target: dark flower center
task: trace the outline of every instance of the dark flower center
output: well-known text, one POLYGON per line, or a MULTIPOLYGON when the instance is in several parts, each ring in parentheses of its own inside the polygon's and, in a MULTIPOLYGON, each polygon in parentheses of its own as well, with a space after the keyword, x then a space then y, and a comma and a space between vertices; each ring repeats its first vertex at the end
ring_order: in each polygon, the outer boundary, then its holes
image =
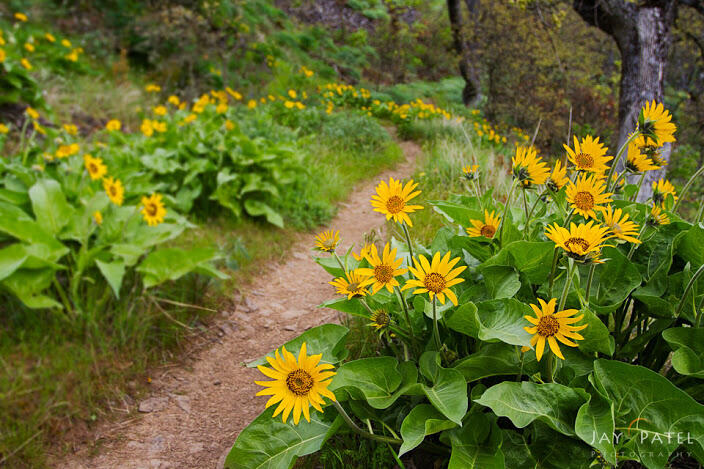
POLYGON ((425 276, 424 283, 425 288, 432 292, 437 294, 445 289, 446 283, 445 279, 440 273, 433 272, 425 276))
POLYGON ((295 394, 301 396, 306 396, 314 384, 314 380, 309 373, 301 369, 297 369, 288 374, 286 380, 286 384, 289 390, 295 394))
POLYGON ((550 337, 555 335, 560 329, 560 325, 557 319, 552 315, 546 315, 541 317, 537 326, 537 333, 541 336, 546 337, 550 337))

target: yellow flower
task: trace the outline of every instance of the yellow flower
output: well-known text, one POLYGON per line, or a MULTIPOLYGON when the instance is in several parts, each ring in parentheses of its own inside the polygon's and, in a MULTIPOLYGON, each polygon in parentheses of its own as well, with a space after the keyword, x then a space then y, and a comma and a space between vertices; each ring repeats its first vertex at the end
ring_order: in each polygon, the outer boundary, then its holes
POLYGON ((575 169, 579 171, 586 171, 599 174, 604 172, 608 169, 607 162, 614 158, 611 156, 606 156, 607 149, 603 144, 599 142, 599 137, 594 138, 588 134, 580 143, 575 135, 574 138, 574 150, 567 145, 563 145, 568 154, 568 160, 575 165, 575 169))
POLYGON ((599 262, 598 257, 605 241, 611 237, 609 227, 593 226, 594 221, 591 220, 585 224, 576 225, 572 222, 569 230, 556 224, 548 227, 545 233, 548 239, 552 240, 557 246, 563 249, 568 256, 581 262, 599 262))
POLYGON ((567 168, 562 166, 561 161, 557 160, 553 169, 553 170, 547 180, 546 184, 549 189, 554 192, 557 192, 569 182, 569 178, 567 176, 567 168))
POLYGON ((637 238, 639 225, 630 220, 629 219, 629 215, 620 209, 614 209, 610 204, 608 208, 604 213, 604 223, 610 230, 613 237, 637 244, 642 242, 637 238))
POLYGON ((383 180, 377 185, 376 190, 377 194, 372 196, 371 204, 374 208, 374 211, 380 212, 386 216, 386 220, 392 219, 397 222, 401 223, 405 223, 410 227, 412 223, 408 214, 424 208, 419 205, 407 205, 409 201, 419 195, 421 191, 412 191, 419 185, 411 180, 404 186, 401 181, 390 178, 388 184, 383 180))
POLYGON ((161 87, 159 85, 153 84, 149 84, 145 87, 145 91, 151 93, 157 93, 161 91, 161 87))
POLYGON ((197 115, 195 114, 189 114, 189 115, 185 117, 181 123, 181 125, 184 125, 189 123, 192 122, 197 119, 197 115))
POLYGON ((120 131, 121 129, 121 123, 119 120, 115 119, 110 119, 106 124, 106 129, 109 131, 120 131))
POLYGON ((52 34, 47 32, 45 35, 46 40, 52 43, 54 43, 56 40, 54 36, 52 34))
POLYGON ((575 309, 568 309, 555 313, 557 299, 553 298, 547 303, 538 297, 539 306, 530 304, 536 316, 523 316, 534 326, 523 327, 529 334, 533 334, 529 345, 536 347, 536 359, 540 361, 544 351, 546 340, 551 350, 560 359, 564 359, 557 341, 571 347, 577 347, 576 343, 571 340, 584 340, 584 337, 576 332, 586 328, 587 325, 576 326, 572 325, 584 318, 584 314, 573 317, 579 311, 575 309))
POLYGON ((65 158, 74 155, 80 151, 80 146, 75 143, 68 145, 60 145, 56 152, 56 158, 65 158))
POLYGON ((247 106, 249 109, 253 109, 256 108, 257 104, 256 100, 250 99, 248 102, 247 106))
POLYGON ((221 114, 223 114, 227 112, 228 106, 226 103, 222 102, 216 107, 216 113, 221 114))
POLYGON ((361 285, 364 286, 372 285, 372 294, 376 294, 381 289, 385 287, 389 292, 393 292, 393 287, 399 286, 399 282, 394 278, 404 274, 409 270, 400 268, 403 262, 401 258, 396 258, 397 249, 390 249, 390 245, 388 242, 384 247, 381 258, 379 255, 376 246, 372 245, 370 250, 365 257, 371 265, 371 268, 360 268, 355 271, 363 275, 370 278, 361 285))
POLYGON ((626 168, 633 173, 641 173, 647 171, 660 169, 660 166, 654 164, 652 160, 646 155, 641 152, 645 141, 640 136, 628 143, 627 155, 626 168))
POLYGON ((158 132, 163 133, 167 131, 167 125, 165 122, 155 121, 151 121, 151 124, 154 130, 158 132))
POLYGON ((297 97, 297 92, 295 90, 291 89, 288 92, 288 96, 292 99, 296 99, 297 97))
POLYGON ((309 405, 321 413, 323 412, 321 405, 325 403, 323 396, 335 401, 335 395, 327 389, 335 372, 331 371, 334 367, 329 364, 319 364, 323 354, 307 356, 306 343, 304 342, 301 347, 297 362, 295 357, 283 347, 281 356, 278 349, 275 353, 275 358, 265 357, 272 368, 258 366, 259 371, 275 381, 255 381, 255 383, 267 388, 258 392, 257 395, 272 395, 266 404, 266 409, 274 404, 280 403, 273 415, 275 417, 283 412, 282 419, 285 424, 292 412, 294 424, 298 424, 302 412, 305 419, 310 423, 309 405))
POLYGON ((3 63, 5 61, 6 57, 6 53, 4 49, 0 48, 0 63, 3 63))
POLYGON ((369 326, 374 327, 376 331, 388 328, 390 324, 391 320, 389 313, 383 309, 378 309, 373 312, 370 317, 370 322, 369 326))
POLYGON ((25 43, 24 46, 25 50, 26 50, 31 53, 35 51, 35 47, 33 44, 29 43, 25 43))
POLYGON ((335 250, 340 241, 339 235, 339 231, 335 231, 329 230, 330 231, 325 231, 319 234, 315 237, 316 241, 315 249, 324 252, 335 252, 335 250))
POLYGON ((77 135, 78 131, 77 126, 73 124, 64 124, 63 127, 66 132, 70 135, 74 136, 77 135))
POLYGON ((339 294, 347 295, 349 300, 355 297, 365 296, 369 295, 365 282, 368 276, 363 274, 360 269, 356 269, 345 274, 345 277, 339 277, 328 283, 333 286, 334 286, 339 294))
POLYGON ((473 219, 469 222, 474 226, 465 230, 470 237, 485 237, 490 239, 493 238, 499 227, 501 220, 499 217, 495 216, 495 211, 489 212, 485 209, 485 221, 473 219))
POLYGON ((227 131, 235 130, 236 126, 232 121, 228 120, 226 120, 225 123, 225 127, 227 131))
POLYGON ((103 162, 101 158, 95 158, 88 154, 84 154, 84 164, 92 180, 97 180, 102 178, 107 172, 107 167, 103 162))
POLYGON ((141 124, 140 129, 143 134, 148 137, 152 136, 154 132, 154 128, 152 124, 152 121, 148 119, 144 119, 141 124))
POLYGON ((28 106, 25 110, 26 114, 30 116, 29 117, 35 120, 39 119, 40 116, 38 112, 34 109, 33 108, 28 106))
POLYGON ((226 92, 232 96, 235 100, 240 100, 242 99, 242 95, 238 92, 233 90, 229 87, 227 87, 226 90, 226 92))
POLYGON ((173 95, 172 95, 168 97, 167 102, 177 107, 180 105, 180 100, 177 96, 173 95))
POLYGON ((153 108, 154 115, 155 114, 159 116, 165 116, 168 112, 167 108, 164 106, 160 105, 153 108))
POLYGON ((676 195, 676 191, 673 185, 668 181, 661 178, 656 182, 652 182, 653 195, 652 198, 654 203, 663 206, 666 198, 668 194, 672 195, 675 202, 678 198, 676 195))
POLYGON ((594 175, 583 174, 577 178, 576 183, 569 183, 566 192, 567 200, 577 214, 579 214, 586 218, 590 217, 596 219, 596 210, 604 212, 605 208, 601 205, 611 202, 611 193, 604 193, 606 186, 604 181, 599 179, 594 175))
POLYGON ((30 70, 33 68, 31 64, 26 58, 22 58, 20 61, 21 64, 25 69, 30 70))
POLYGON ((33 127, 35 130, 37 132, 43 135, 46 135, 46 132, 42 126, 36 121, 32 121, 33 127))
POLYGON ((675 124, 671 122, 672 116, 664 107, 662 103, 656 103, 654 99, 653 101, 645 104, 641 111, 639 122, 641 126, 641 131, 648 136, 654 136, 659 147, 668 142, 675 142, 674 134, 676 130, 675 124))
POLYGON ((141 200, 143 207, 141 211, 145 220, 149 226, 155 226, 163 222, 166 211, 165 207, 162 201, 162 195, 154 193, 149 197, 143 196, 141 200))
POLYGON ((121 206, 124 200, 124 189, 119 179, 114 179, 111 177, 103 178, 103 186, 110 200, 116 205, 121 206))
POLYGON ((95 211, 93 214, 93 218, 96 224, 98 225, 102 225, 103 219, 103 217, 100 211, 95 211))
POLYGON ((371 252, 372 244, 366 243, 365 244, 361 250, 359 255, 353 252, 352 254, 354 258, 358 261, 360 261, 364 258, 371 252))
POLYGON ((541 157, 538 157, 535 148, 531 147, 522 147, 518 146, 516 150, 516 155, 512 158, 513 168, 513 174, 514 178, 518 179, 524 187, 529 187, 533 184, 544 184, 550 172, 545 162, 543 162, 541 157))
POLYGON ((294 103, 292 101, 286 100, 284 103, 285 107, 288 109, 290 109, 294 107, 294 103))
POLYGON ((667 214, 663 212, 663 210, 658 205, 653 205, 651 209, 649 223, 656 225, 666 225, 670 223, 670 220, 667 214))
POLYGON ((462 168, 462 170, 465 178, 469 180, 472 180, 478 177, 478 169, 479 165, 467 165, 462 168))
POLYGON ((413 259, 414 267, 409 267, 410 272, 417 278, 408 280, 401 290, 405 290, 411 288, 417 288, 412 294, 419 294, 428 293, 432 301, 436 294, 441 304, 445 304, 445 295, 456 306, 458 302, 456 294, 449 288, 464 281, 462 278, 456 278, 459 274, 465 270, 467 266, 462 266, 452 269, 460 259, 459 257, 450 260, 451 252, 448 251, 442 259, 440 253, 436 252, 430 264, 424 255, 420 255, 419 260, 413 259))
POLYGON ((301 110, 305 109, 305 105, 301 102, 296 102, 295 104, 298 109, 301 110))
POLYGON ((0 134, 8 134, 9 132, 9 128, 4 124, 0 123, 0 134))
POLYGON ((14 18, 20 21, 25 22, 28 20, 28 17, 24 14, 20 12, 18 12, 14 14, 14 18))
POLYGON ((67 39, 63 39, 61 42, 62 45, 67 48, 71 48, 72 46, 71 42, 67 39))

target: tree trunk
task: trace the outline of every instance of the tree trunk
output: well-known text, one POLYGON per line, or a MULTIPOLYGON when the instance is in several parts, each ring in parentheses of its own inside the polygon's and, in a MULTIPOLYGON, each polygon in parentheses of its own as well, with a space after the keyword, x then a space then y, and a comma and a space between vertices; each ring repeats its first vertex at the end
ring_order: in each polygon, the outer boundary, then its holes
MULTIPOLYGON (((664 102, 664 77, 671 40, 670 30, 675 18, 677 0, 658 1, 640 5, 622 0, 574 0, 573 6, 585 21, 601 29, 614 38, 621 54, 622 66, 619 98, 618 133, 618 145, 612 149, 614 153, 627 140, 628 136, 634 129, 640 110, 647 101, 664 102)), ((642 202, 652 195, 652 182, 664 176, 665 169, 647 172, 638 200, 642 202)), ((671 152, 671 144, 665 144, 660 155, 668 162, 671 152)), ((623 167, 624 157, 617 170, 623 167)))
MULTIPOLYGON (((463 101, 466 106, 471 106, 476 104, 480 98, 480 82, 475 67, 471 64, 470 60, 468 47, 463 34, 463 28, 464 24, 462 12, 462 3, 458 0, 447 0, 447 4, 453 39, 453 46, 457 54, 458 58, 460 74, 465 81, 465 86, 463 90, 462 97, 463 101)), ((468 10, 470 16, 476 14, 480 0, 465 0, 468 10)))

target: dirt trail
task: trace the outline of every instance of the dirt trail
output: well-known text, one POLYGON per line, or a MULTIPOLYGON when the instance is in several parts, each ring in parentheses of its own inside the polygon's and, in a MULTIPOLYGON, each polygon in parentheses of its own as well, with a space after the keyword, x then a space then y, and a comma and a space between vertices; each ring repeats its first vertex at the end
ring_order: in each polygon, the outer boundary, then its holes
MULTIPOLYGON (((143 412, 133 414, 124 422, 101 425, 94 436, 73 454, 54 462, 53 467, 79 469, 118 469, 213 468, 218 466, 241 430, 263 410, 266 399, 254 397, 259 388, 253 381, 262 377, 257 370, 244 367, 242 363, 263 355, 311 327, 336 320, 337 312, 315 306, 334 296, 334 289, 327 283, 331 277, 311 259, 312 236, 304 236, 295 244, 287 261, 276 265, 243 288, 246 300, 227 317, 219 320, 223 338, 211 347, 198 353, 190 369, 170 368, 154 378, 152 395, 138 404, 143 412)), ((422 149, 412 142, 401 142, 406 161, 374 178, 359 185, 340 209, 336 218, 328 226, 341 232, 343 251, 355 242, 358 246, 364 234, 383 225, 385 216, 371 210, 370 199, 379 180, 393 177, 409 177, 422 149)))

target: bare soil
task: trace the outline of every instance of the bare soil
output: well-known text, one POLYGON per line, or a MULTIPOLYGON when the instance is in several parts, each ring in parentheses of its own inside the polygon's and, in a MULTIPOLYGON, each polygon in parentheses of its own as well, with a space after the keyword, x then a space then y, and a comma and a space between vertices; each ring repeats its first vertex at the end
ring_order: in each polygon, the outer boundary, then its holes
MULTIPOLYGON (((151 396, 132 406, 130 415, 121 422, 104 423, 84 441, 77 443, 73 454, 65 455, 52 462, 53 467, 81 469, 119 469, 213 468, 222 466, 224 458, 240 431, 264 409, 266 397, 254 397, 259 388, 253 380, 263 378, 256 369, 245 368, 244 364, 267 353, 311 327, 337 320, 337 312, 316 307, 335 295, 333 287, 326 283, 332 279, 311 257, 312 235, 305 235, 296 241, 286 262, 274 265, 241 289, 244 295, 233 300, 232 309, 216 321, 222 337, 209 348, 196 351, 191 366, 163 367, 153 379, 151 396)), ((371 210, 370 199, 378 180, 409 177, 422 150, 413 142, 401 142, 406 159, 394 169, 380 174, 377 178, 359 185, 340 209, 337 216, 326 228, 339 230, 343 238, 342 249, 346 250, 352 243, 361 244, 364 234, 384 226, 384 216, 371 210)))

